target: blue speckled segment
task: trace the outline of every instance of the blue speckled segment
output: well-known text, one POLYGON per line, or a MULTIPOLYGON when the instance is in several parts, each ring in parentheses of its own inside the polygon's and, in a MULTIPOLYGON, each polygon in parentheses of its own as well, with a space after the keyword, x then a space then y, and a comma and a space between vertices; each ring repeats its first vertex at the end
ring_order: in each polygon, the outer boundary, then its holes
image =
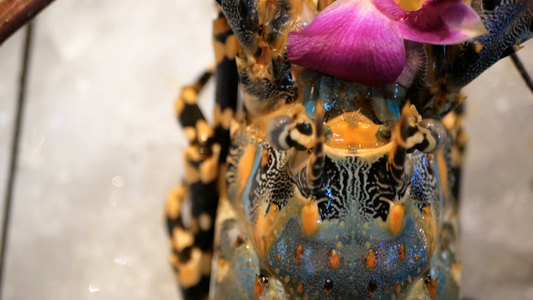
POLYGON ((216 299, 249 299, 253 299, 255 276, 259 274, 259 262, 257 256, 253 247, 248 240, 244 239, 238 247, 235 242, 237 237, 242 238, 247 237, 240 229, 236 220, 232 219, 228 219, 223 222, 220 227, 220 240, 218 254, 220 259, 224 260, 227 264, 227 269, 218 268, 213 279, 216 283, 215 287, 216 295, 216 299), (224 279, 220 282, 216 279, 219 277, 224 279), (216 274, 220 272, 225 274, 216 274), (232 294, 231 298, 227 296, 232 294))
POLYGON ((375 224, 366 229, 362 222, 355 222, 341 227, 338 221, 327 221, 323 223, 321 232, 315 236, 309 237, 302 232, 301 227, 297 218, 290 219, 276 241, 267 259, 269 268, 277 278, 283 279, 288 276, 292 279, 286 286, 287 290, 294 291, 293 296, 307 296, 311 299, 337 299, 341 296, 350 298, 356 291, 359 299, 390 299, 391 295, 396 295, 395 287, 398 282, 404 287, 409 283, 409 278, 413 279, 424 273, 428 273, 428 255, 424 240, 419 233, 419 229, 411 217, 407 217, 402 233, 397 236, 383 239, 378 236, 372 236, 372 232, 382 230, 375 224), (334 269, 328 264, 332 249, 338 252, 341 258, 340 268, 334 269), (369 251, 375 251, 376 267, 370 270, 365 267, 365 257, 369 251), (376 294, 371 296, 369 290, 369 284, 371 280, 376 280, 378 288, 376 294), (296 248, 302 244, 304 250, 300 261, 295 261, 296 248), (324 287, 326 278, 333 282, 333 290, 327 294, 324 287), (400 245, 405 245, 405 261, 400 260, 400 245), (305 288, 303 293, 297 293, 298 283, 303 283, 305 288), (342 245, 339 250, 336 246, 339 241, 342 245), (367 242, 371 244, 367 249, 367 242))

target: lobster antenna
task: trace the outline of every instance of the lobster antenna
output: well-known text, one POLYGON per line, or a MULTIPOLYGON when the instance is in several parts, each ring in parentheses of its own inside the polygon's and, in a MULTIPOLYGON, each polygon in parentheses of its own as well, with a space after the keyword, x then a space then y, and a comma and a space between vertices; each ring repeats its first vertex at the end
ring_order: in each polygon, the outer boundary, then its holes
POLYGON ((533 81, 529 74, 528 73, 520 59, 516 53, 512 53, 510 56, 515 66, 518 70, 522 78, 528 87, 531 92, 533 93, 533 81))
POLYGON ((316 101, 315 111, 316 121, 314 143, 314 145, 311 156, 308 162, 306 178, 307 182, 307 188, 314 189, 319 187, 322 182, 324 163, 325 165, 325 158, 324 145, 325 141, 324 128, 324 109, 320 97, 318 97, 316 101))

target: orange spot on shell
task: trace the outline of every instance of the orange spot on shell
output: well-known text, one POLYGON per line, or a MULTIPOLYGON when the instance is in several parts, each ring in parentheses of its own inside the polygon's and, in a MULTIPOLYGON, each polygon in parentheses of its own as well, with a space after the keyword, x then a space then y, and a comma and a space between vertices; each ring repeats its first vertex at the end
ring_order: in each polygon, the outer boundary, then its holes
POLYGON ((277 254, 277 260, 280 261, 281 259, 281 254, 277 254))
POLYGON ((304 285, 303 283, 299 283, 298 287, 297 288, 298 292, 301 293, 302 293, 304 289, 304 285))
POLYGON ((391 209, 387 218, 387 226, 390 232, 395 235, 401 232, 403 225, 405 213, 404 210, 404 205, 402 204, 396 204, 398 205, 393 205, 391 209))
POLYGON ((265 283, 263 281, 260 277, 256 275, 254 289, 254 298, 258 299, 261 295, 263 292, 265 287, 265 283))
POLYGON ((332 250, 331 255, 329 258, 329 263, 332 268, 335 269, 339 268, 340 264, 340 256, 336 250, 332 250))
POLYGON ((372 270, 376 265, 376 260, 374 251, 369 251, 365 258, 365 261, 367 269, 372 270))
POLYGON ((318 227, 320 222, 320 218, 318 210, 318 206, 314 203, 309 203, 302 208, 301 216, 304 230, 307 235, 313 235, 316 231, 318 227))
POLYGON ((401 261, 404 262, 406 257, 405 254, 405 246, 402 244, 399 249, 399 256, 401 261))
POLYGON ((398 294, 401 290, 401 286, 400 283, 396 283, 395 289, 396 287, 396 291, 398 294))
POLYGON ((268 149, 267 151, 265 147, 262 152, 262 159, 261 163, 262 167, 265 167, 267 165, 269 158, 269 154, 268 149))
POLYGON ((422 213, 423 211, 423 214, 424 218, 428 220, 431 216, 431 205, 430 207, 429 205, 424 207, 422 213))
POLYGON ((274 222, 275 219, 279 211, 279 209, 277 205, 271 202, 269 211, 268 216, 270 222, 274 222))
POLYGON ((436 280, 431 280, 427 281, 427 288, 430 296, 432 300, 436 299, 437 289, 438 279, 434 279, 436 280))
POLYGON ((300 260, 301 262, 301 256, 303 253, 303 248, 300 244, 296 249, 295 260, 299 262, 300 260))
POLYGON ((419 257, 416 253, 414 256, 415 261, 418 261, 419 259, 419 257))

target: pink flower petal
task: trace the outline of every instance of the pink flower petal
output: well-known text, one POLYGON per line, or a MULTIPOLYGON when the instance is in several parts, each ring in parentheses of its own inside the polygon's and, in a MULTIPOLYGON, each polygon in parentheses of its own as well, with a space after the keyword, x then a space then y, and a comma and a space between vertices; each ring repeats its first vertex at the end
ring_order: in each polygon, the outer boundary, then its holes
POLYGON ((374 5, 378 10, 389 18, 395 21, 399 21, 406 17, 407 12, 402 9, 397 3, 392 0, 371 0, 374 5))
POLYGON ((412 41, 435 44, 450 44, 459 43, 483 34, 488 33, 480 18, 474 10, 460 0, 428 0, 420 10, 406 13, 406 17, 397 22, 399 28, 404 38, 412 41))
POLYGON ((382 85, 392 83, 402 72, 406 59, 406 55, 402 37, 400 32, 394 21, 383 14, 374 6, 370 0, 338 0, 321 12, 309 26, 298 32, 290 33, 288 39, 288 59, 293 63, 343 79, 369 85, 382 85))

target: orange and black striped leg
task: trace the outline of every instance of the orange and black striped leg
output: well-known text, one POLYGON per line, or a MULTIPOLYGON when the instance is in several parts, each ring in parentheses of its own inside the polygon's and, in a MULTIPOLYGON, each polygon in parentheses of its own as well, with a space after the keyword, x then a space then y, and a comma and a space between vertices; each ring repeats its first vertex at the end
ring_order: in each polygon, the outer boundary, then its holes
POLYGON ((235 114, 238 96, 238 73, 235 58, 240 48, 239 43, 228 24, 226 19, 220 11, 219 16, 213 23, 213 43, 217 66, 215 70, 216 86, 214 123, 215 131, 215 142, 220 145, 220 155, 219 160, 220 164, 225 164, 230 145, 230 130, 231 121, 235 114))
POLYGON ((214 220, 218 203, 217 181, 220 146, 215 143, 214 131, 205 119, 196 102, 201 89, 211 76, 212 72, 207 70, 197 82, 183 89, 175 104, 177 117, 183 128, 189 144, 184 153, 185 182, 170 193, 167 203, 167 222, 172 246, 171 263, 175 271, 185 299, 207 299, 209 288, 212 255, 213 257, 214 220))
POLYGON ((286 37, 292 27, 285 21, 299 16, 302 5, 298 4, 301 0, 266 1, 254 0, 244 1, 230 0, 218 1, 221 9, 242 49, 238 53, 236 60, 243 100, 247 112, 247 116, 251 118, 269 113, 280 106, 297 98, 297 90, 294 84, 290 64, 286 58, 286 37))
POLYGON ((172 249, 171 262, 175 271, 185 299, 203 299, 208 298, 214 237, 214 223, 220 194, 224 192, 220 188, 219 179, 223 178, 224 166, 230 142, 229 129, 234 113, 237 101, 238 83, 235 55, 239 49, 238 43, 221 13, 219 17, 214 23, 214 45, 217 62, 215 72, 216 80, 215 129, 207 123, 197 103, 198 94, 214 72, 206 71, 197 82, 184 88, 175 105, 177 117, 182 126, 189 144, 184 153, 185 175, 185 183, 174 190, 169 197, 167 207, 167 219, 169 232, 172 237, 172 249))

